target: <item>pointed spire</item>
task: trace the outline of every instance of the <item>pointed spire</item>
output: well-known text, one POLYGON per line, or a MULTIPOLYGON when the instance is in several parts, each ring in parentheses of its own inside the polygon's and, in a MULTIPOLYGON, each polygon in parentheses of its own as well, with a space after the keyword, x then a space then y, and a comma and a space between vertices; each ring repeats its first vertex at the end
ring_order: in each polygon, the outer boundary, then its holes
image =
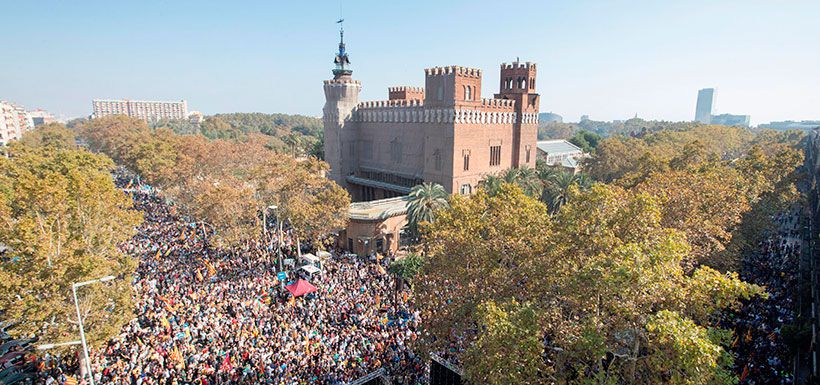
POLYGON ((340 26, 340 36, 339 51, 335 57, 334 62, 336 64, 336 68, 332 71, 334 75, 334 79, 349 78, 351 77, 352 71, 349 67, 350 63, 349 58, 345 50, 344 35, 343 25, 344 19, 340 18, 337 22, 340 26))

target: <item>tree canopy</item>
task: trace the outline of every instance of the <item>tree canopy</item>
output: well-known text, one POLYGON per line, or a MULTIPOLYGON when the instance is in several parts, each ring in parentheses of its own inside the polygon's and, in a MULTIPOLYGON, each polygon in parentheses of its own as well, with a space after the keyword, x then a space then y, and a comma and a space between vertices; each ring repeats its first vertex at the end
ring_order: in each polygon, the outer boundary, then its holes
POLYGON ((111 175, 114 165, 109 158, 66 145, 72 141, 62 127, 50 125, 38 130, 12 146, 9 159, 0 158, 0 245, 8 249, 0 254, 0 307, 6 311, 5 317, 22 321, 19 332, 36 334, 48 342, 63 342, 67 335, 77 336, 77 322, 71 292, 72 283, 113 275, 121 278, 105 284, 82 287, 80 306, 88 339, 93 343, 111 338, 132 315, 130 278, 136 267, 136 261, 120 252, 118 244, 130 238, 141 220, 140 214, 132 209, 131 199, 115 187, 111 175))
POLYGON ((426 341, 431 349, 448 346, 453 337, 465 340, 464 364, 470 382, 490 384, 603 381, 643 383, 731 383, 731 357, 726 351, 725 331, 709 329, 717 310, 737 307, 744 298, 763 294, 762 288, 741 282, 735 274, 724 274, 704 266, 688 274, 682 263, 692 250, 683 233, 663 226, 660 200, 646 193, 598 184, 585 193, 574 187, 565 206, 551 219, 542 203, 523 194, 517 186, 506 184, 493 197, 481 191, 471 197, 452 197, 450 209, 441 211, 437 220, 427 228, 424 240, 428 255, 415 292, 423 309, 429 313, 423 320, 432 337, 426 341))
POLYGON ((79 131, 88 141, 91 148, 105 153, 152 185, 159 188, 189 216, 210 224, 217 230, 216 240, 225 246, 236 246, 257 236, 261 230, 261 212, 274 204, 278 207, 278 214, 292 225, 294 232, 303 238, 316 238, 345 226, 350 198, 346 191, 323 176, 328 169, 327 164, 315 158, 297 159, 289 152, 279 153, 271 150, 270 137, 257 133, 252 133, 232 139, 208 139, 201 135, 179 135, 165 128, 152 129, 141 121, 120 116, 92 120, 80 126, 79 131))

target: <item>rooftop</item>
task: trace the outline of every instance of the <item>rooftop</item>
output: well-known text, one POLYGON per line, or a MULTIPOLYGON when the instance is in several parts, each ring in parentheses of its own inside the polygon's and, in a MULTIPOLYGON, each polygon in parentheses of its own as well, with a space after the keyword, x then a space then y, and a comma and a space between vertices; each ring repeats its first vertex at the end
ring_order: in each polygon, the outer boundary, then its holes
POLYGON ((537 141, 537 148, 542 151, 548 154, 568 153, 575 152, 582 152, 582 149, 566 140, 560 139, 556 140, 537 141))
POLYGON ((407 204, 409 200, 409 196, 398 197, 364 202, 359 202, 351 203, 349 209, 349 218, 352 220, 367 221, 374 221, 381 220, 400 215, 406 214, 407 204))

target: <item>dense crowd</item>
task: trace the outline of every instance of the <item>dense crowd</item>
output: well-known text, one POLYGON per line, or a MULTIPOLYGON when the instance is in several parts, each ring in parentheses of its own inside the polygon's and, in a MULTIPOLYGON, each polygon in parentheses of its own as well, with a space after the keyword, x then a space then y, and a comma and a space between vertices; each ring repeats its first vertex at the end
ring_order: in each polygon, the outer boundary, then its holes
POLYGON ((759 252, 746 256, 744 261, 743 278, 748 281, 765 286, 769 295, 768 299, 754 299, 745 305, 742 312, 727 312, 723 322, 734 330, 736 336, 732 346, 736 356, 735 365, 741 385, 778 384, 790 384, 794 382, 788 348, 784 342, 783 326, 794 322, 794 296, 796 284, 796 277, 802 245, 799 226, 799 211, 795 209, 776 216, 775 221, 779 229, 774 235, 760 244, 759 252))
MULTIPOLYGON (((294 299, 277 279, 277 253, 263 242, 248 243, 236 251, 217 250, 209 244, 209 230, 201 224, 187 222, 153 193, 133 192, 135 206, 144 213, 145 221, 134 238, 122 246, 123 251, 139 258, 139 266, 133 281, 137 316, 101 350, 93 352, 92 369, 97 384, 171 385, 184 384, 269 384, 286 385, 309 384, 345 384, 379 368, 385 368, 396 384, 419 384, 424 365, 411 348, 416 339, 420 318, 407 294, 396 292, 395 280, 385 270, 388 259, 362 258, 352 255, 334 253, 322 263, 323 271, 307 278, 319 291, 294 299)), ((284 258, 296 258, 298 253, 293 241, 286 235, 282 238, 284 258)), ((288 281, 299 279, 299 273, 291 271, 288 281)))

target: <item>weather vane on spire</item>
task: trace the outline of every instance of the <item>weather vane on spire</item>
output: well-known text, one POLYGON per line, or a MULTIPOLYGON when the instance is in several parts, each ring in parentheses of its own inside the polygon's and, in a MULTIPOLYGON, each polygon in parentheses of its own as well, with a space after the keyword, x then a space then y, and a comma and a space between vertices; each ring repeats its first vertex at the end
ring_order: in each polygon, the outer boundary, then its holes
POLYGON ((350 62, 345 49, 344 38, 344 32, 343 25, 344 19, 342 16, 342 5, 340 0, 340 19, 335 23, 340 24, 340 37, 339 50, 334 59, 334 63, 336 67, 333 71, 336 79, 344 77, 349 78, 353 71, 349 68, 350 62))

